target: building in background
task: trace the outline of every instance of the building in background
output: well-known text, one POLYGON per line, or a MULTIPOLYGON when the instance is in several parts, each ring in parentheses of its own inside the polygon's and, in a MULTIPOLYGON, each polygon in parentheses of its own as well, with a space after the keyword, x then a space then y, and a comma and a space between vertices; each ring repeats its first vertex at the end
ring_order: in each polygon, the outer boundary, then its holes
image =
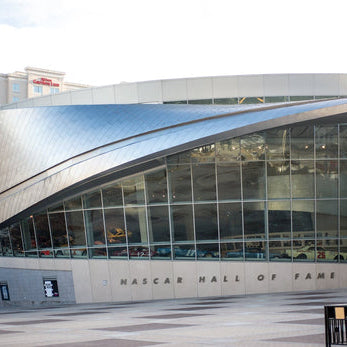
POLYGON ((76 83, 72 83, 64 81, 65 73, 51 70, 31 67, 26 67, 24 72, 16 71, 16 72, 5 74, 0 72, 0 105, 15 103, 39 96, 52 95, 67 91, 71 91, 91 87, 86 85, 76 83))

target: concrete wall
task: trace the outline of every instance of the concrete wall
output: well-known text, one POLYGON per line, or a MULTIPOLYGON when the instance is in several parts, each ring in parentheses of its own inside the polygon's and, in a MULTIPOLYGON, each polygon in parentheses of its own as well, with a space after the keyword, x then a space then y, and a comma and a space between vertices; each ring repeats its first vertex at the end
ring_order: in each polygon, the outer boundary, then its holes
POLYGON ((0 282, 7 281, 12 302, 19 302, 45 304, 54 302, 69 303, 76 301, 78 303, 148 300, 231 295, 328 289, 347 287, 347 264, 321 263, 239 262, 189 261, 103 260, 86 260, 0 258, 0 282), (45 298, 43 290, 43 277, 57 277, 60 294, 59 298, 45 298))
MULTIPOLYGON (((265 75, 253 75, 223 76, 161 80, 130 83, 124 83, 106 86, 89 88, 82 90, 65 92, 53 95, 48 95, 35 98, 34 106, 53 105, 100 104, 160 103, 185 100, 210 99, 239 97, 294 96, 347 96, 347 74, 267 74, 265 75)), ((4 106, 3 109, 27 107, 32 105, 32 101, 26 100, 4 106)))

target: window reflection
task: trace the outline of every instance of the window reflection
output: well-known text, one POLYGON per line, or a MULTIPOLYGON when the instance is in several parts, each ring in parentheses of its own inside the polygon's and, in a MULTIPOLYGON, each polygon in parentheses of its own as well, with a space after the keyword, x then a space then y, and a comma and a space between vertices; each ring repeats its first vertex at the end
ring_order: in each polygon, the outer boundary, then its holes
POLYGON ((148 243, 147 236, 147 226, 145 210, 144 208, 126 208, 126 222, 128 242, 131 243, 137 243, 146 244, 148 243))
POLYGON ((338 207, 337 200, 328 200, 326 201, 322 200, 318 200, 316 204, 317 208, 316 216, 317 230, 317 238, 326 237, 332 237, 336 238, 338 235, 338 220, 337 215, 338 207))
POLYGON ((105 207, 123 206, 122 189, 120 185, 119 184, 115 184, 113 185, 102 189, 103 205, 105 207))
POLYGON ((150 242, 170 242, 170 232, 169 225, 168 210, 168 206, 152 206, 148 208, 149 233, 150 242))
POLYGON ((171 188, 170 201, 173 202, 187 202, 192 200, 191 179, 191 174, 190 165, 178 165, 176 166, 169 166, 169 183, 171 188))
POLYGON ((95 245, 104 245, 105 243, 105 237, 103 220, 102 211, 100 210, 88 210, 86 211, 85 212, 85 223, 87 234, 88 246, 92 247, 95 245))
POLYGON ((196 240, 218 240, 218 232, 217 217, 217 213, 216 204, 194 204, 195 218, 196 240))
POLYGON ((235 199, 240 200, 241 196, 241 188, 240 167, 240 163, 219 163, 217 166, 218 193, 218 200, 226 200, 235 199))
POLYGON ((289 158, 289 129, 274 129, 266 131, 266 140, 267 158, 270 160, 276 159, 280 159, 284 160, 289 158))
POLYGON ((290 161, 269 161, 267 164, 267 179, 268 199, 281 199, 290 197, 290 161))
POLYGON ((201 201, 216 200, 216 189, 215 168, 215 164, 197 164, 193 166, 193 183, 194 201, 201 201))
POLYGON ((292 202, 292 216, 293 238, 315 238, 315 210, 314 201, 310 200, 296 200, 292 202))
POLYGON ((126 243, 126 235, 124 221, 124 212, 123 208, 118 208, 116 209, 105 209, 104 213, 105 217, 106 235, 108 245, 113 245, 122 243, 126 243))
POLYGON ((10 240, 8 227, 0 230, 0 249, 1 255, 6 256, 12 256, 13 254, 11 245, 10 240))
POLYGON ((49 220, 51 228, 53 244, 54 249, 55 248, 64 247, 68 247, 67 233, 66 231, 65 218, 64 213, 55 213, 49 215, 49 220))
POLYGON ((144 183, 143 178, 144 177, 140 176, 132 179, 126 180, 123 183, 124 201, 126 205, 133 204, 144 204, 145 201, 144 196, 144 183))
POLYGON ((292 191, 292 198, 314 198, 315 194, 314 183, 314 161, 292 161, 291 166, 292 191))
POLYGON ((338 162, 335 160, 316 160, 316 184, 317 198, 337 198, 338 178, 338 162))
POLYGON ((74 212, 67 212, 66 215, 66 221, 69 238, 69 243, 71 247, 84 246, 86 246, 85 230, 84 228, 83 215, 82 211, 76 211, 74 212))
POLYGON ((254 238, 265 238, 265 219, 264 212, 265 214, 264 205, 263 201, 258 203, 244 203, 244 231, 245 239, 254 238))
POLYGON ((226 239, 243 239, 242 220, 242 210, 241 203, 220 203, 219 206, 219 218, 220 236, 221 240, 226 239))
POLYGON ((194 241, 193 213, 192 205, 174 205, 171 207, 172 215, 173 237, 173 241, 194 241))
POLYGON ((296 127, 291 129, 291 155, 292 159, 313 159, 314 151, 314 130, 313 126, 303 126, 301 127, 296 127))
POLYGON ((242 173, 243 195, 243 199, 261 199, 261 200, 265 199, 265 162, 247 162, 242 164, 242 173))
POLYGON ((155 172, 149 173, 145 175, 145 179, 147 192, 147 197, 148 203, 157 203, 164 202, 164 203, 168 201, 166 173, 166 169, 162 169, 162 170, 155 172))
POLYGON ((338 149, 337 130, 337 126, 317 126, 315 127, 316 157, 319 158, 337 158, 338 149))

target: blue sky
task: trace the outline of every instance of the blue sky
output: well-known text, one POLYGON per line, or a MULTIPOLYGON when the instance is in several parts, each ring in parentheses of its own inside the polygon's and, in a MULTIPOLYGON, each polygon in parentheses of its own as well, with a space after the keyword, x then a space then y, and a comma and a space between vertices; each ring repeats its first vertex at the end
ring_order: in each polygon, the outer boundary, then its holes
POLYGON ((40 67, 66 72, 66 81, 97 85, 104 85, 113 83, 172 78, 234 74, 309 72, 346 72, 347 46, 345 42, 347 31, 345 20, 347 5, 345 0, 316 1, 306 0, 281 1, 277 0, 174 0, 4 0, 0 0, 0 72, 6 73, 18 70, 23 71, 26 66, 40 67))

